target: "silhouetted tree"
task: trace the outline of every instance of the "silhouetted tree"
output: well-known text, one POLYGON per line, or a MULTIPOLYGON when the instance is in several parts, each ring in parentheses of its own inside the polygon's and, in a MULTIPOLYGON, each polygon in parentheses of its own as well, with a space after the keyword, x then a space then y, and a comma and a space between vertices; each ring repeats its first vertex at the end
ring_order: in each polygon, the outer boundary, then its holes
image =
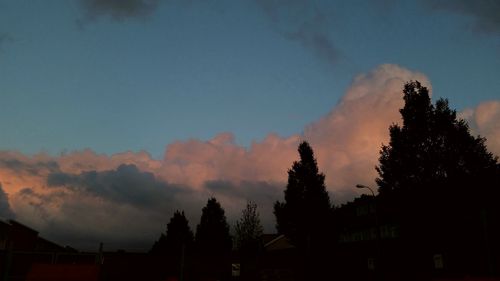
POLYGON ((162 254, 166 254, 166 242, 165 244, 166 235, 163 233, 161 233, 159 239, 156 241, 154 243, 151 249, 150 248, 150 253, 157 255, 162 254))
MULTIPOLYGON (((383 145, 380 153, 377 182, 380 195, 394 204, 399 211, 406 235, 420 240, 423 247, 415 249, 424 251, 426 247, 446 249, 463 253, 463 256, 477 257, 479 255, 473 249, 481 246, 473 244, 472 241, 482 241, 481 213, 498 214, 497 204, 490 198, 498 198, 498 171, 497 158, 487 151, 484 138, 472 136, 465 121, 457 118, 456 111, 450 109, 447 100, 439 99, 433 106, 427 88, 416 81, 405 84, 403 92, 405 104, 400 111, 403 121, 403 126, 395 124, 390 127, 390 141, 388 145, 383 145)), ((456 267, 469 266, 475 263, 465 259, 456 262, 456 267)))
POLYGON ((230 255, 232 248, 232 239, 229 232, 229 226, 227 222, 224 210, 216 199, 212 197, 208 201, 206 206, 202 210, 201 218, 196 230, 195 243, 199 256, 204 260, 199 262, 197 270, 199 274, 219 279, 225 279, 229 278, 231 271, 230 255))
POLYGON ((331 236, 332 217, 331 215, 332 209, 328 193, 326 190, 324 182, 325 176, 318 169, 316 160, 312 149, 308 143, 304 141, 299 145, 298 150, 300 157, 300 161, 295 161, 288 173, 288 183, 284 192, 286 201, 282 202, 277 201, 274 206, 274 213, 276 217, 278 232, 287 236, 298 249, 304 259, 304 275, 297 278, 307 280, 321 280, 318 278, 324 278, 322 270, 326 270, 326 266, 320 264, 326 260, 321 258, 330 251, 330 245, 336 238, 331 236))
POLYGON ((242 215, 235 225, 235 244, 236 248, 239 252, 241 264, 241 280, 257 280, 257 257, 262 248, 262 242, 261 237, 263 233, 263 228, 260 221, 259 214, 257 211, 257 204, 251 201, 247 201, 246 207, 242 211, 242 215))
POLYGON ((186 272, 190 271, 190 253, 192 249, 193 241, 193 233, 189 227, 189 223, 184 214, 184 212, 176 211, 167 225, 166 233, 161 233, 159 240, 155 242, 150 252, 150 253, 161 257, 166 266, 161 268, 163 276, 162 278, 168 275, 174 275, 179 276, 180 280, 185 280, 186 272))
POLYGON ((185 216, 184 212, 175 211, 174 215, 170 221, 167 225, 166 244, 168 249, 170 249, 174 252, 179 253, 184 245, 184 247, 190 247, 193 242, 193 233, 190 228, 188 221, 185 216))
MULTIPOLYGON (((379 159, 380 164, 377 168, 380 177, 376 179, 381 194, 396 190, 411 190, 417 193, 428 193, 430 188, 448 188, 451 183, 455 192, 459 192, 458 188, 467 188, 461 183, 480 180, 480 176, 493 175, 496 170, 497 158, 487 151, 484 138, 472 136, 465 121, 456 117, 456 111, 450 109, 447 100, 439 99, 434 106, 429 97, 428 89, 417 81, 408 83, 404 86, 404 94, 405 106, 400 110, 403 120, 403 127, 396 124, 390 127, 390 144, 382 146, 381 155, 379 159)), ((474 186, 468 186, 469 190, 474 186)))
POLYGON ((162 233, 158 241, 157 240, 150 251, 154 254, 168 254, 175 255, 179 256, 183 250, 190 248, 193 242, 193 233, 189 227, 189 223, 185 216, 184 212, 176 211, 171 219, 167 225, 167 229, 166 234, 162 233))
POLYGON ((288 183, 284 192, 285 196, 285 202, 276 201, 274 208, 274 212, 276 217, 278 232, 286 235, 299 248, 305 249, 311 246, 319 236, 325 234, 329 221, 331 210, 331 205, 328 193, 326 190, 324 182, 325 177, 323 173, 319 173, 316 161, 312 149, 308 143, 304 141, 299 146, 298 150, 300 157, 300 161, 295 161, 288 173, 288 183))
POLYGON ((198 249, 203 252, 227 252, 231 250, 232 246, 232 240, 229 231, 229 226, 227 222, 224 210, 216 199, 212 197, 208 201, 206 206, 202 210, 202 215, 196 231, 195 241, 198 249))
POLYGON ((261 238, 263 232, 263 228, 260 221, 259 214, 257 211, 257 204, 251 201, 247 201, 246 208, 242 211, 242 215, 240 219, 236 222, 235 229, 235 245, 237 249, 243 252, 250 252, 258 250, 260 248, 261 238))

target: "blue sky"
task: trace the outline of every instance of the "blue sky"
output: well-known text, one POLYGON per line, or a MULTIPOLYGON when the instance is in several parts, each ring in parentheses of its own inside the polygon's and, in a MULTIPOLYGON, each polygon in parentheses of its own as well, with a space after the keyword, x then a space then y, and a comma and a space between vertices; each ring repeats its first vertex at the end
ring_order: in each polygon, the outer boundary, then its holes
POLYGON ((271 132, 284 136, 301 132, 305 125, 327 113, 335 106, 355 76, 384 63, 393 63, 425 74, 430 78, 435 95, 449 98, 452 106, 460 110, 500 96, 500 23, 482 12, 499 6, 493 1, 471 1, 487 7, 467 14, 446 0, 435 6, 426 1, 310 1, 212 1, 124 1, 138 4, 125 15, 109 0, 110 5, 92 6, 93 1, 0 1, 0 105, 0 129, 3 133, 0 142, 1 150, 17 150, 28 154, 43 151, 53 154, 87 148, 108 154, 129 150, 146 150, 156 157, 161 157, 167 143, 190 138, 208 139, 221 132, 233 132, 238 144, 247 145, 271 132), (492 22, 493 30, 484 28, 483 18, 492 22), (151 9, 141 10, 141 6, 153 3, 151 9), (325 41, 313 43, 315 37, 325 41))
POLYGON ((0 0, 0 199, 0 218, 15 218, 56 242, 94 251, 100 241, 108 248, 148 250, 175 210, 184 210, 194 230, 207 197, 216 196, 225 209, 230 225, 236 221, 248 199, 257 202, 265 232, 274 232, 273 203, 282 199, 289 168, 297 158, 297 144, 305 139, 312 145, 332 202, 339 205, 359 195, 356 183, 375 187, 376 170, 381 144, 388 142, 388 127, 400 118, 398 110, 402 105, 401 92, 405 81, 417 79, 432 88, 434 96, 448 98, 451 106, 470 122, 472 134, 486 135, 488 150, 500 156, 500 2, 495 0, 349 1, 267 0, 168 0, 0 0))

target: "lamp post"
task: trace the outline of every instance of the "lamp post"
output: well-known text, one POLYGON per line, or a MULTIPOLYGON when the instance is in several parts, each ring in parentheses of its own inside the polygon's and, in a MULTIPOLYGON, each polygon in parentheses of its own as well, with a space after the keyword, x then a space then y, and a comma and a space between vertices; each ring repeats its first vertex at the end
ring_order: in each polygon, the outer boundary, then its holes
POLYGON ((368 186, 360 184, 356 184, 356 188, 360 189, 364 189, 364 188, 368 189, 371 193, 374 200, 374 214, 375 218, 376 236, 376 256, 377 258, 375 262, 375 270, 381 272, 381 264, 382 264, 381 260, 380 239, 381 241, 380 229, 376 199, 374 192, 372 188, 368 186))
POLYGON ((369 189, 372 194, 373 197, 375 197, 375 195, 372 189, 368 186, 360 184, 357 184, 356 187, 360 189, 365 188, 369 189))

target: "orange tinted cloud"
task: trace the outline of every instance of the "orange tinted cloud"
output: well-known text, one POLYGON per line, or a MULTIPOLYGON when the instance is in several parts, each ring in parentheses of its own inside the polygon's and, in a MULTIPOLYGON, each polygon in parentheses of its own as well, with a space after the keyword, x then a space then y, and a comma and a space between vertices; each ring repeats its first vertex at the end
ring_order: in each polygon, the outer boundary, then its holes
POLYGON ((498 156, 500 156, 500 101, 489 101, 479 104, 475 109, 466 109, 460 114, 468 123, 473 133, 478 134, 487 139, 486 143, 488 150, 498 156))
POLYGON ((296 157, 295 153, 300 137, 281 138, 272 134, 260 142, 253 142, 249 148, 236 145, 233 140, 233 135, 229 133, 222 133, 207 141, 203 141, 194 139, 183 142, 177 142, 167 146, 165 155, 160 173, 164 178, 185 183, 196 188, 202 188, 205 182, 209 181, 220 180, 236 182, 241 181, 285 181, 287 168, 296 157))
POLYGON ((385 64, 380 66, 368 73, 357 76, 337 106, 330 111, 327 115, 306 127, 304 133, 306 139, 310 141, 316 152, 320 167, 326 174, 327 183, 330 190, 337 191, 340 202, 352 196, 355 191, 355 184, 360 183, 375 186, 374 180, 376 176, 375 166, 378 162, 379 151, 383 143, 387 144, 389 137, 388 126, 401 121, 399 110, 403 105, 402 90, 404 83, 410 80, 418 80, 424 85, 431 87, 425 75, 405 69, 396 65, 385 64))
MULTIPOLYGON (((106 241, 119 239, 130 241, 142 241, 145 248, 165 228, 165 223, 176 209, 185 209, 193 227, 199 217, 201 208, 209 196, 216 196, 226 209, 228 218, 233 222, 248 198, 258 203, 266 230, 271 232, 274 225, 272 206, 275 200, 282 199, 282 192, 286 185, 287 171, 298 157, 297 146, 301 140, 308 140, 313 147, 321 171, 326 174, 326 183, 333 202, 338 203, 351 199, 359 192, 353 186, 359 183, 375 186, 376 170, 381 145, 388 142, 390 124, 401 122, 399 110, 403 105, 402 90, 404 83, 410 80, 418 80, 430 88, 430 84, 425 75, 394 65, 380 65, 371 72, 357 76, 340 101, 328 114, 305 127, 303 131, 287 137, 271 134, 247 147, 236 145, 232 133, 221 133, 209 140, 190 139, 167 144, 163 159, 154 159, 146 152, 126 152, 112 155, 98 154, 90 150, 77 151, 56 156, 41 154, 29 156, 14 152, 0 152, 0 181, 9 199, 10 207, 19 220, 55 237, 64 233, 63 241, 75 241, 74 237, 78 235, 81 241, 106 241), (128 178, 126 183, 120 181, 128 178), (135 224, 130 225, 131 218, 135 224)), ((488 147, 498 155, 500 134, 499 102, 489 102, 464 112, 474 132, 488 137, 488 147)))

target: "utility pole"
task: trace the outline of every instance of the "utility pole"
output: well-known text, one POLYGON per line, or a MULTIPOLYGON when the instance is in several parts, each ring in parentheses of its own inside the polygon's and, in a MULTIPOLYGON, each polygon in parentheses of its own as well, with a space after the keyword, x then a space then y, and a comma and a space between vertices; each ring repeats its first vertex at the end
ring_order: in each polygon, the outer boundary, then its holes
POLYGON ((374 201, 374 212, 376 231, 376 254, 375 267, 375 271, 380 273, 380 278, 382 275, 382 260, 381 249, 380 245, 381 241, 380 226, 378 216, 377 200, 373 191, 370 187, 365 185, 357 184, 356 187, 360 189, 365 188, 369 190, 370 190, 371 194, 374 201))
POLYGON ((185 244, 186 243, 182 242, 181 249, 181 255, 180 268, 179 281, 184 281, 184 275, 185 257, 185 244))

